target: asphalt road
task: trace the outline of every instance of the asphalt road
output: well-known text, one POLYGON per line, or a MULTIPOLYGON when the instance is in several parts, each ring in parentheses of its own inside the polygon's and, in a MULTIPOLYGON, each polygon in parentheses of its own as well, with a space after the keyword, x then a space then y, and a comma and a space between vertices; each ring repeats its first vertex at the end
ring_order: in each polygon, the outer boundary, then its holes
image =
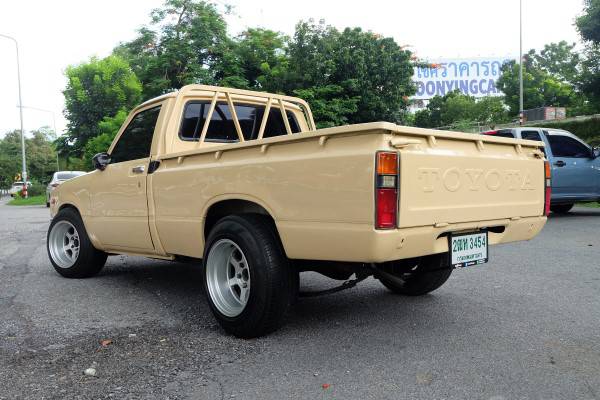
MULTIPOLYGON (((0 204, 0 399, 301 399, 600 399, 600 209, 576 208, 571 215, 551 218, 540 236, 529 242, 490 247, 491 263, 454 272, 447 284, 432 294, 417 299, 394 296, 372 278, 353 289, 325 297, 299 300, 284 328, 268 337, 244 341, 226 335, 214 322, 202 291, 197 266, 120 256, 110 257, 107 266, 98 277, 85 280, 66 280, 55 273, 49 264, 44 245, 49 216, 46 207, 13 207, 0 204), (86 368, 95 368, 96 376, 83 375, 86 368), (111 339, 112 343, 102 347, 99 341, 111 339)), ((302 279, 302 286, 325 287, 329 281, 311 274, 302 279)))

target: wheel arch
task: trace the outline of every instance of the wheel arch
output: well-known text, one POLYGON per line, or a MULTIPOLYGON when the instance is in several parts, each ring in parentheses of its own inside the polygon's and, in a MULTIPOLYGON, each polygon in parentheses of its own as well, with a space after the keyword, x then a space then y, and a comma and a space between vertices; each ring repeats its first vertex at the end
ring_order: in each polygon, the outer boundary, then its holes
POLYGON ((81 216, 81 212, 79 210, 74 204, 70 203, 64 203, 59 206, 58 211, 69 208, 74 210, 75 211, 81 216))
POLYGON ((60 204, 57 210, 57 214, 61 211, 66 209, 70 209, 76 212, 79 216, 85 229, 88 236, 93 245, 98 249, 103 249, 102 243, 98 239, 94 233, 89 228, 88 223, 86 219, 79 208, 72 202, 66 202, 60 204))
POLYGON ((256 199, 249 198, 240 196, 235 198, 225 198, 217 199, 208 206, 204 214, 203 223, 204 244, 211 230, 220 219, 229 215, 258 214, 266 216, 271 222, 276 235, 281 240, 277 227, 275 218, 271 210, 268 209, 266 205, 256 199))

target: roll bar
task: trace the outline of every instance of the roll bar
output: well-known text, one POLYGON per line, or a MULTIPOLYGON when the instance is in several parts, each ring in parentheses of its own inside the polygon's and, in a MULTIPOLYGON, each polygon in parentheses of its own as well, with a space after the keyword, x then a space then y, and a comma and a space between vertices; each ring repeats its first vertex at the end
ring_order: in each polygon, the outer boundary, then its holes
POLYGON ((279 107, 285 127, 287 136, 293 134, 286 113, 286 103, 296 106, 303 112, 310 131, 316 129, 310 106, 303 100, 298 98, 276 94, 221 87, 202 85, 187 85, 180 89, 177 96, 187 96, 192 95, 196 92, 213 92, 210 105, 201 133, 198 143, 196 147, 200 147, 205 140, 209 125, 219 99, 224 97, 229 107, 234 125, 238 136, 239 142, 245 142, 235 107, 236 101, 248 101, 248 98, 260 99, 262 101, 266 100, 265 111, 262 118, 257 139, 262 139, 270 112, 273 107, 279 107))

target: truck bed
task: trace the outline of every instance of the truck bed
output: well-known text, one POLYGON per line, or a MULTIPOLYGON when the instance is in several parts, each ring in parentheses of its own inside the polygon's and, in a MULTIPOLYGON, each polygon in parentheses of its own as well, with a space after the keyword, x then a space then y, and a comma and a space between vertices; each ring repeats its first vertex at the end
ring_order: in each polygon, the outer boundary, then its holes
POLYGON ((202 247, 196 242, 181 241, 182 237, 198 237, 198 227, 211 204, 231 198, 244 199, 260 205, 273 217, 288 257, 343 261, 375 262, 447 251, 447 242, 443 236, 445 232, 491 227, 490 244, 533 237, 543 226, 544 173, 543 158, 539 142, 487 137, 477 135, 406 127, 379 122, 338 127, 240 143, 218 145, 159 156, 161 168, 150 176, 158 235, 169 253, 201 257, 202 247), (375 152, 383 150, 399 151, 400 167, 399 223, 393 231, 377 231, 373 224, 375 209, 373 197, 375 152))

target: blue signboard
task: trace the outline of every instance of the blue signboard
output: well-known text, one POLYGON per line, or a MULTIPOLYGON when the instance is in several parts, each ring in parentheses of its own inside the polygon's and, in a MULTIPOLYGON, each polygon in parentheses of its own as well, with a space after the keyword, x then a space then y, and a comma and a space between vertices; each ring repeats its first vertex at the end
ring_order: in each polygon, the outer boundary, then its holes
POLYGON ((436 61, 425 67, 415 67, 413 78, 417 88, 417 93, 411 98, 416 99, 430 99, 436 95, 441 96, 458 89, 463 93, 475 97, 496 96, 503 95, 497 88, 496 83, 501 73, 500 69, 503 64, 512 60, 506 58, 473 58, 469 59, 449 59, 436 61))

